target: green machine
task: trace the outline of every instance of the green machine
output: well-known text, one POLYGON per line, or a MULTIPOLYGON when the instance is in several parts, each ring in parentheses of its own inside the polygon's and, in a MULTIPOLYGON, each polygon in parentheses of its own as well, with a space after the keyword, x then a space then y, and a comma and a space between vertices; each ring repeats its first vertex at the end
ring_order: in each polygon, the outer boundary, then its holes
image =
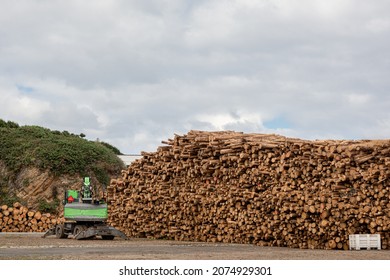
POLYGON ((63 224, 59 224, 47 231, 42 237, 54 235, 58 238, 66 238, 70 235, 73 235, 75 239, 87 239, 99 236, 105 240, 112 240, 117 236, 124 239, 128 239, 124 233, 105 223, 108 217, 107 205, 104 200, 98 200, 94 199, 95 195, 89 177, 85 177, 81 191, 73 190, 68 190, 65 192, 64 207, 64 215, 65 221, 63 224))

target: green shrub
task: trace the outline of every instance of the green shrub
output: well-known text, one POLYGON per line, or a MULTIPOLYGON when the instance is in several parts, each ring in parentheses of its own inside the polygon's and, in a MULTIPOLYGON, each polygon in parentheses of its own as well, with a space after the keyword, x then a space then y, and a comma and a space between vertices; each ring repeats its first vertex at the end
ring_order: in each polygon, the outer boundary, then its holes
POLYGON ((117 155, 122 155, 122 154, 119 149, 118 149, 110 144, 105 142, 100 142, 100 144, 106 147, 111 150, 117 155))
POLYGON ((51 202, 49 202, 43 199, 40 199, 38 202, 38 210, 43 213, 49 213, 56 214, 58 211, 60 203, 60 201, 61 200, 55 199, 51 202))
POLYGON ((115 155, 121 151, 109 144, 86 140, 82 136, 69 133, 68 131, 60 132, 51 130, 37 126, 23 126, 10 122, 6 122, 0 119, 0 160, 4 162, 8 168, 15 174, 26 166, 34 166, 44 170, 48 170, 57 175, 61 175, 66 174, 73 175, 77 174, 81 175, 88 174, 88 176, 95 177, 101 184, 106 184, 112 174, 119 174, 124 167, 123 162, 115 155))
POLYGON ((15 202, 19 202, 23 204, 23 201, 19 198, 13 194, 9 193, 9 192, 6 187, 1 187, 0 190, 0 205, 7 205, 8 207, 12 207, 15 202))

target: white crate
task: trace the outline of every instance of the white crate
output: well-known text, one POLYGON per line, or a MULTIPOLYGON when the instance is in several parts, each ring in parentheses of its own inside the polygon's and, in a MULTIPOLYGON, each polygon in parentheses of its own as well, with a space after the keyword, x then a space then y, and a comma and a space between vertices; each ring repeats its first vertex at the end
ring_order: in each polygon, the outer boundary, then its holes
POLYGON ((351 234, 353 235, 349 235, 349 248, 350 250, 354 250, 367 249, 367 250, 374 249, 381 250, 381 241, 380 234, 351 234))

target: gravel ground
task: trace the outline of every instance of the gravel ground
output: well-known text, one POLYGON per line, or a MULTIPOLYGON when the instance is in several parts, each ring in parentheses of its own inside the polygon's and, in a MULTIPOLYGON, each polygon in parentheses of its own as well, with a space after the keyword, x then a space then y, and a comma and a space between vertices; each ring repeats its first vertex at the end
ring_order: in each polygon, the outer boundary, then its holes
POLYGON ((7 260, 60 260, 64 259, 69 260, 143 260, 164 259, 187 260, 191 259, 198 260, 223 260, 227 259, 246 260, 356 260, 390 260, 390 250, 337 251, 329 250, 308 250, 272 247, 262 247, 244 244, 234 244, 191 242, 183 242, 163 240, 137 239, 124 240, 116 238, 112 241, 97 239, 91 240, 57 239, 53 236, 41 239, 42 233, 0 233, 0 259, 7 260))

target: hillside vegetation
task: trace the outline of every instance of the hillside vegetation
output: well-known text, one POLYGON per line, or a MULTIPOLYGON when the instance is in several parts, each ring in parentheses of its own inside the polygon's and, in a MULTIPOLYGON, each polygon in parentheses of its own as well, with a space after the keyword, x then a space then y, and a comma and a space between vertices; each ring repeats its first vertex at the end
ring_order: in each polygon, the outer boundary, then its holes
POLYGON ((66 176, 74 176, 78 177, 89 176, 93 177, 96 181, 103 185, 109 184, 110 178, 119 174, 124 167, 123 162, 115 155, 120 153, 118 149, 107 143, 86 140, 84 134, 76 135, 66 131, 60 132, 37 126, 20 126, 16 123, 10 121, 6 122, 0 119, 0 163, 4 166, 7 171, 0 175, 0 195, 3 194, 0 200, 4 199, 5 193, 10 191, 4 188, 14 181, 23 169, 31 167, 47 172, 53 177, 66 176))

